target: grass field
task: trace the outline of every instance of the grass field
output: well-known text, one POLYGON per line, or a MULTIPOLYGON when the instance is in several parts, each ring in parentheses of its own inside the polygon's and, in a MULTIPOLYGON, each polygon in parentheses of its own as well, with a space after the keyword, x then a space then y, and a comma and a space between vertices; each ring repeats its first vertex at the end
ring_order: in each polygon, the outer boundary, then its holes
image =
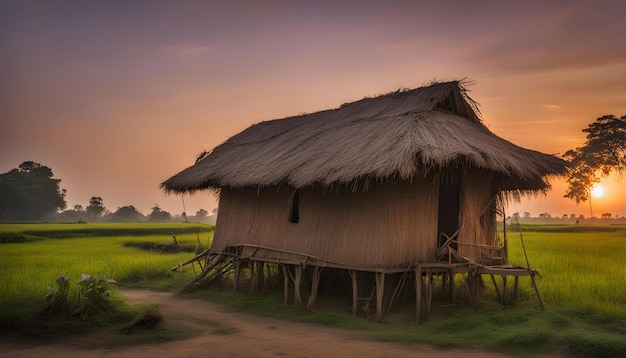
POLYGON ((199 240, 205 248, 212 233, 212 226, 200 224, 137 224, 0 224, 0 252, 0 270, 2 277, 0 284, 0 329, 12 329, 35 315, 43 299, 50 291, 49 286, 54 286, 55 280, 61 275, 69 275, 72 282, 77 282, 82 274, 101 275, 127 286, 155 287, 176 289, 193 276, 192 270, 182 273, 171 272, 170 268, 192 257, 199 240), (181 248, 191 248, 191 250, 172 253, 141 249, 149 243, 151 247, 166 247, 173 242, 174 233, 181 248))
MULTIPOLYGON (((517 353, 566 351, 581 357, 626 357, 626 245, 626 226, 601 226, 595 227, 524 225, 520 232, 510 231, 508 236, 511 263, 526 266, 526 260, 521 244, 522 238, 530 265, 542 273, 539 284, 546 306, 546 311, 539 310, 536 297, 528 279, 522 281, 520 303, 516 308, 497 304, 494 292, 487 292, 492 299, 478 309, 461 304, 452 316, 398 327, 377 324, 345 314, 324 312, 310 313, 301 312, 283 304, 279 294, 236 294, 227 290, 200 290, 192 295, 228 305, 238 310, 272 317, 360 330, 370 339, 431 344, 443 347, 469 347, 517 353)), ((169 268, 192 257, 194 252, 171 253, 154 249, 171 243, 173 233, 182 246, 195 248, 199 238, 205 247, 213 233, 210 225, 182 224, 74 224, 0 225, 0 270, 4 278, 0 281, 0 325, 3 331, 28 325, 53 281, 62 273, 77 279, 82 273, 97 274, 119 281, 119 285, 176 290, 194 275, 189 268, 183 273, 170 272, 169 268)))

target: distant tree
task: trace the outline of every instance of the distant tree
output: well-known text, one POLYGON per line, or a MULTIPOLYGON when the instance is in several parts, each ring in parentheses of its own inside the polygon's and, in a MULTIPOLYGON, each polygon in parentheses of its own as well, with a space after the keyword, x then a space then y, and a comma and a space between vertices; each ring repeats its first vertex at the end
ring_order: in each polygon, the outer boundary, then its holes
POLYGON ((19 167, 6 173, 0 174, 0 220, 9 221, 38 221, 43 220, 61 210, 66 209, 66 189, 59 189, 60 179, 54 179, 51 168, 32 161, 25 161, 19 167))
POLYGON ((90 220, 99 220, 105 212, 106 210, 103 203, 103 198, 94 196, 90 198, 89 204, 86 208, 86 212, 90 220))
POLYGON ((570 162, 572 167, 568 180, 568 188, 564 197, 577 201, 576 203, 584 202, 590 199, 590 191, 594 184, 598 183, 602 178, 608 176, 611 171, 615 170, 620 174, 626 167, 626 115, 619 118, 613 115, 606 115, 599 118, 582 131, 587 133, 585 144, 581 147, 566 152, 564 158, 570 162))
POLYGON ((612 214, 610 213, 603 213, 601 216, 602 219, 610 219, 612 216, 612 214))
POLYGON ((203 210, 202 208, 198 210, 195 215, 197 219, 198 218, 206 218, 208 216, 208 212, 204 209, 203 210))
POLYGON ((145 216, 140 212, 132 205, 127 206, 119 207, 116 211, 110 214, 106 217, 107 221, 112 222, 139 222, 145 220, 145 216))
POLYGON ((75 204, 73 210, 79 212, 83 212, 84 210, 82 206, 83 205, 77 204, 76 206, 75 204))
POLYGON ((567 215, 566 213, 562 215, 562 219, 568 219, 569 215, 568 217, 568 213, 567 215))
POLYGON ((548 213, 540 213, 539 216, 539 218, 544 219, 550 219, 551 217, 552 216, 548 213))
POLYGON ((169 212, 162 210, 159 206, 155 204, 155 205, 152 209, 151 207, 152 212, 148 215, 148 220, 152 222, 160 222, 169 221, 173 218, 169 212))
POLYGON ((572 219, 576 219, 577 218, 576 214, 572 213, 573 214, 570 214, 569 218, 572 219))
POLYGON ((530 212, 527 212, 527 211, 523 213, 523 217, 526 218, 530 218, 530 214, 531 216, 530 212))

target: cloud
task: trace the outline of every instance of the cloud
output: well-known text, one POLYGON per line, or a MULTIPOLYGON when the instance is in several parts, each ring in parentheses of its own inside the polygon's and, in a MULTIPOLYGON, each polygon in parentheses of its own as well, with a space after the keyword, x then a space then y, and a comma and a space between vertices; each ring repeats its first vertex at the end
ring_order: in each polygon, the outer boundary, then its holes
POLYGON ((167 52, 186 57, 195 57, 200 55, 205 54, 211 51, 211 47, 202 45, 185 44, 181 45, 174 45, 164 46, 162 49, 167 52))
POLYGON ((562 109, 561 108, 561 106, 550 104, 544 104, 539 106, 543 109, 550 110, 554 111, 562 109))

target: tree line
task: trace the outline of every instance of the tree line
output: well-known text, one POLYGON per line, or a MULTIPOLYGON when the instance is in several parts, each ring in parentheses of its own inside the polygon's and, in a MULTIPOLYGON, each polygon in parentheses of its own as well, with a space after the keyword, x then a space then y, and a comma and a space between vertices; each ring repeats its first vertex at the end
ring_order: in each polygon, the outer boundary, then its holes
POLYGON ((31 161, 25 161, 16 168, 0 175, 0 221, 7 222, 35 222, 48 221, 71 222, 137 222, 146 221, 157 222, 180 221, 194 221, 210 223, 215 223, 216 209, 211 215, 204 209, 198 210, 194 216, 187 216, 185 212, 180 215, 173 215, 162 209, 156 203, 149 214, 145 215, 132 205, 119 207, 114 211, 110 211, 105 207, 103 199, 98 196, 91 197, 87 206, 76 205, 71 209, 67 209, 66 196, 66 190, 60 188, 60 179, 54 178, 52 169, 44 165, 31 161))

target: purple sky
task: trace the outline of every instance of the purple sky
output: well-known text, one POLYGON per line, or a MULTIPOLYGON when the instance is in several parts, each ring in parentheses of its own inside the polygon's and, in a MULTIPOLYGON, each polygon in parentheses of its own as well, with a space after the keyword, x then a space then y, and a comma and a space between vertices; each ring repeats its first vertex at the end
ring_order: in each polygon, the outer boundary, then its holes
MULTIPOLYGON (((256 122, 337 107, 343 103, 404 88, 416 88, 435 79, 445 80, 467 78, 473 81, 471 96, 480 103, 485 124, 496 134, 520 146, 558 155, 585 142, 582 129, 603 114, 626 115, 626 3, 615 1, 544 1, 522 2, 484 1, 309 1, 173 1, 0 1, 0 172, 6 172, 29 159, 51 167, 68 193, 68 206, 87 205, 90 196, 100 196, 109 210, 132 204, 146 214, 155 203, 176 215, 182 211, 181 196, 165 196, 158 188, 159 183, 193 163, 199 152, 211 149, 256 122)), ((589 207, 564 199, 564 183, 555 181, 553 191, 546 197, 511 204, 509 212, 589 214, 589 207)), ((593 200, 594 214, 626 215, 626 185, 612 176, 604 184, 606 196, 593 200)), ((184 197, 188 214, 202 208, 211 211, 217 204, 211 193, 203 192, 184 197)))

